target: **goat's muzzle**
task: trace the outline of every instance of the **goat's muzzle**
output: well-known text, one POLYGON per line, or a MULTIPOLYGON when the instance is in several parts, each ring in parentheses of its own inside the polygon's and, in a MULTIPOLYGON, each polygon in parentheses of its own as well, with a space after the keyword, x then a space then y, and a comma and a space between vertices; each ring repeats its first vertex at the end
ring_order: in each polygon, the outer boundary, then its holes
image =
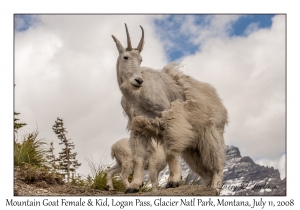
POLYGON ((143 82, 143 79, 141 78, 136 78, 135 80, 140 87, 143 82))

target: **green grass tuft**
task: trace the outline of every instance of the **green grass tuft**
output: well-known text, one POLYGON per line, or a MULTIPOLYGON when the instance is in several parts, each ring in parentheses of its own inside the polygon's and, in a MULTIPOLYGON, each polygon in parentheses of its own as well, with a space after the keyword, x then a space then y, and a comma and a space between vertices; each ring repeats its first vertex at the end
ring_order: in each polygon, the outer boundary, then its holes
MULTIPOLYGON (((101 190, 105 190, 106 186, 107 169, 111 166, 101 163, 96 163, 92 160, 90 160, 86 159, 91 170, 90 183, 90 187, 96 189, 101 190)), ((112 180, 114 188, 117 191, 123 192, 126 190, 121 180, 117 174, 116 176, 114 176, 112 180)), ((129 182, 131 177, 132 180, 132 176, 130 177, 129 178, 129 182)))
POLYGON ((45 158, 44 159, 45 150, 44 146, 45 144, 44 140, 39 138, 38 136, 39 132, 36 130, 28 134, 24 135, 23 134, 21 141, 18 141, 16 138, 14 141, 14 165, 16 166, 20 166, 26 163, 27 164, 38 166, 43 166, 47 164, 45 158))

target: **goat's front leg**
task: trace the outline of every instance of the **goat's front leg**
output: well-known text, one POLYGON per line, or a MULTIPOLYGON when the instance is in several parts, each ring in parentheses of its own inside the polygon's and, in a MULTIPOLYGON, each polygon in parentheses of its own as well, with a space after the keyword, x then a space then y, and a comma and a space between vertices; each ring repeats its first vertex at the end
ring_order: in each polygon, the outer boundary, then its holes
POLYGON ((134 169, 133 179, 129 186, 125 192, 126 194, 129 193, 134 193, 138 192, 140 187, 142 186, 144 178, 144 174, 145 160, 147 156, 146 148, 147 146, 147 139, 138 132, 136 131, 131 131, 130 140, 129 139, 131 150, 132 148, 133 156, 133 171, 134 169))
POLYGON ((133 166, 131 165, 133 164, 131 159, 129 160, 124 160, 122 164, 122 170, 120 174, 121 179, 126 189, 130 188, 129 187, 129 183, 128 178, 130 174, 132 171, 133 166))

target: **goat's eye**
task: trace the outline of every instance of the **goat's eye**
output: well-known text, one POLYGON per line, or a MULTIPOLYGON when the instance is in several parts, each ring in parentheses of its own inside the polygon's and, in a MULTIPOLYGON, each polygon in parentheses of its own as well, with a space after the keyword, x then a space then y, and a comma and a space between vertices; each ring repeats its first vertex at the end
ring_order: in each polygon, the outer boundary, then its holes
POLYGON ((123 60, 128 60, 130 58, 127 56, 122 57, 125 59, 123 60))

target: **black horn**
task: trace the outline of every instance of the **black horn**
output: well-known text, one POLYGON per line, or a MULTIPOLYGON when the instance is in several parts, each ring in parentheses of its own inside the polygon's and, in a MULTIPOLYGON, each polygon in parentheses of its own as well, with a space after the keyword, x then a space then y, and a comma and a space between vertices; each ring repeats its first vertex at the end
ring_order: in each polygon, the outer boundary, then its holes
POLYGON ((126 50, 129 51, 133 50, 131 43, 131 42, 128 30, 126 23, 125 24, 126 31, 127 37, 127 46, 126 50))

